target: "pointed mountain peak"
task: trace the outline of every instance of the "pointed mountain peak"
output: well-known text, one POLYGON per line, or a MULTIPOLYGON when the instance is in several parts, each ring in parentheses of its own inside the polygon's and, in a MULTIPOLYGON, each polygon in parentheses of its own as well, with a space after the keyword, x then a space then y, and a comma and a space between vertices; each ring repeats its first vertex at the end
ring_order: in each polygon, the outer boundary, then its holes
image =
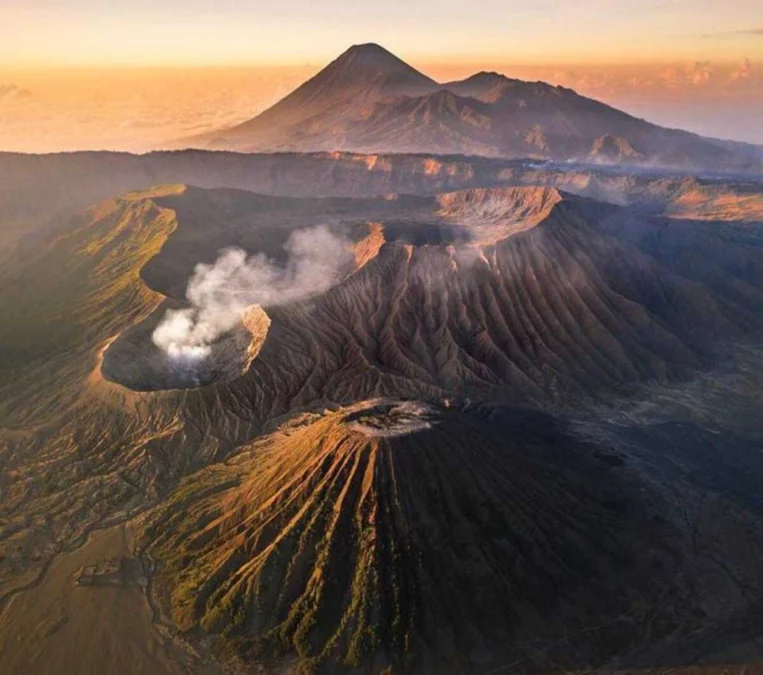
POLYGON ((431 85, 435 84, 433 80, 421 73, 392 53, 376 43, 366 43, 351 46, 328 66, 323 72, 339 71, 345 77, 350 77, 356 74, 366 77, 391 77, 398 78, 402 77, 431 85))
POLYGON ((356 57, 371 59, 390 59, 396 61, 400 61, 393 53, 376 43, 355 44, 348 48, 339 58, 346 57, 356 57))

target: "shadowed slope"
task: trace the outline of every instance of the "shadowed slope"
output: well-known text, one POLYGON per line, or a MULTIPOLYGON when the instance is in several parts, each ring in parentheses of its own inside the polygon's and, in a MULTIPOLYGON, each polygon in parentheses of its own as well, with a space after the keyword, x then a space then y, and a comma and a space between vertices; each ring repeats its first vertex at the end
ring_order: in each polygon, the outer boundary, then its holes
POLYGON ((376 400, 280 429, 227 462, 186 480, 175 497, 150 517, 143 538, 149 554, 160 563, 157 581, 168 610, 182 630, 222 635, 231 650, 263 661, 293 653, 314 665, 323 664, 329 671, 352 666, 374 674, 391 665, 394 672, 464 673, 523 657, 539 668, 552 663, 595 663, 641 639, 642 622, 650 611, 652 638, 672 629, 682 601, 680 584, 665 598, 663 584, 673 582, 675 560, 665 541, 671 529, 651 520, 651 507, 638 489, 541 416, 516 414, 489 420, 420 404, 376 400), (647 611, 621 624, 615 619, 632 608, 637 598, 647 611), (595 619, 601 631, 577 633, 595 619), (560 644, 563 631, 577 638, 560 644), (522 646, 527 638, 536 639, 530 651, 522 646))
MULTIPOLYGON (((742 336, 760 327, 755 311, 759 279, 752 268, 726 266, 730 273, 727 286, 706 287, 718 272, 698 269, 678 256, 656 258, 628 241, 628 233, 649 232, 652 226, 622 210, 542 188, 515 188, 455 192, 432 199, 280 201, 239 193, 189 192, 186 197, 170 198, 181 217, 187 210, 185 200, 198 206, 180 220, 185 224, 143 272, 150 286, 179 300, 198 254, 209 256, 209 240, 216 241, 214 220, 193 215, 219 202, 223 214, 240 213, 241 235, 229 216, 222 217, 220 232, 241 244, 248 239, 251 252, 278 248, 271 241, 284 241, 290 229, 319 220, 355 230, 372 246, 361 268, 321 295, 302 302, 264 308, 271 322, 268 335, 247 373, 229 383, 225 395, 264 402, 255 414, 267 416, 294 405, 297 393, 301 401, 348 400, 399 393, 414 396, 460 391, 476 395, 568 405, 569 399, 594 398, 653 380, 668 381, 709 363, 720 342, 742 336), (249 224, 257 213, 258 228, 249 224), (747 294, 733 290, 749 286, 747 294)), ((121 337, 107 352, 107 377, 139 390, 162 388, 151 377, 152 368, 143 369, 144 381, 122 375, 135 366, 124 358, 121 337)), ((697 238, 698 249, 708 244, 697 238)))

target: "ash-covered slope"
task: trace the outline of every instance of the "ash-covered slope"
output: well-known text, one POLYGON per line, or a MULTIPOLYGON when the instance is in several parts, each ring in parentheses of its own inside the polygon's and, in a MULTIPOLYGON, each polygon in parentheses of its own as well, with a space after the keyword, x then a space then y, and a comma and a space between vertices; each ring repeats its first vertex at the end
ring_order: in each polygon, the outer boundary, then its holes
POLYGON ((375 44, 354 46, 286 98, 247 123, 176 143, 173 147, 208 147, 260 152, 285 151, 427 152, 508 157, 532 157, 605 163, 643 163, 673 167, 759 171, 763 166, 763 152, 760 148, 708 139, 691 133, 660 127, 563 87, 511 79, 496 73, 479 73, 462 81, 439 85, 375 44))
POLYGON ((642 642, 646 633, 652 641, 690 622, 692 571, 681 558, 680 534, 655 516, 660 506, 644 488, 541 414, 518 413, 483 416, 411 401, 372 400, 288 424, 218 466, 190 477, 170 500, 151 515, 142 535, 143 548, 158 565, 156 583, 163 607, 183 632, 221 637, 220 651, 272 666, 298 656, 300 666, 321 672, 490 673, 492 668, 520 661, 524 669, 598 665, 642 642), (620 621, 637 604, 639 615, 620 621))
POLYGON ((134 391, 153 391, 216 383, 190 397, 220 412, 223 427, 233 409, 253 423, 320 400, 350 401, 377 395, 436 396, 458 393, 565 406, 599 398, 653 381, 668 381, 710 364, 725 342, 756 333, 761 299, 760 237, 756 225, 725 226, 650 217, 542 187, 466 189, 427 197, 398 196, 381 199, 296 199, 265 197, 242 191, 186 189, 130 195, 101 206, 76 219, 66 234, 54 233, 19 265, 4 269, 5 289, 0 304, 9 320, 0 331, 3 349, 2 415, 8 426, 46 414, 70 399, 59 385, 65 373, 89 373, 96 358, 75 356, 104 348, 102 374, 134 391), (263 339, 250 366, 240 371, 254 353, 245 333, 234 337, 222 352, 237 361, 212 364, 208 375, 174 380, 150 335, 168 309, 184 306, 186 287, 198 262, 213 263, 219 250, 235 244, 249 253, 278 258, 290 233, 318 223, 344 233, 355 248, 356 270, 316 297, 267 308, 254 329, 263 339))
POLYGON ((253 158, 258 176, 242 176, 236 156, 220 155, 229 177, 319 195, 337 174, 365 194, 379 186, 417 185, 428 195, 359 199, 300 199, 178 186, 122 195, 24 241, 20 256, 0 270, 0 343, 0 606, 47 568, 50 560, 99 528, 160 505, 156 515, 178 530, 153 530, 145 542, 187 531, 185 542, 157 541, 155 551, 167 565, 161 588, 175 593, 164 603, 187 628, 231 629, 219 652, 266 659, 281 650, 307 653, 305 661, 278 660, 283 669, 358 659, 371 673, 390 663, 430 665, 434 648, 448 655, 431 670, 478 671, 517 662, 553 667, 531 645, 547 638, 552 660, 566 664, 597 663, 634 645, 655 646, 624 664, 681 662, 680 640, 698 621, 718 645, 737 610, 752 629, 761 578, 760 517, 742 509, 760 509, 759 376, 763 369, 747 354, 720 388, 714 368, 738 338, 759 354, 763 242, 756 185, 739 186, 730 201, 725 185, 679 179, 660 180, 523 169, 490 162, 488 186, 446 192, 435 187, 484 178, 484 164, 456 159, 339 156, 300 158, 317 182, 305 185, 297 170, 282 173, 284 158, 253 158), (255 308, 216 343, 202 380, 172 378, 150 335, 170 304, 181 305, 196 262, 213 262, 218 248, 234 244, 277 260, 291 232, 318 224, 345 235, 355 263, 345 273, 298 300, 255 308), (578 418, 597 449, 586 449, 543 418, 455 412, 473 406, 481 410, 508 401, 578 418), (388 434, 392 409, 356 408, 356 402, 379 398, 417 400, 440 421, 403 412, 404 436, 388 434), (443 556, 404 566, 381 545, 338 535, 370 532, 443 556), (506 180, 564 184, 621 198, 624 207, 602 204, 547 187, 490 186, 500 173, 506 180), (411 526, 370 514, 364 505, 389 503, 392 470, 405 500, 389 506, 411 526), (304 427, 282 428, 263 445, 256 439, 298 414, 328 408, 337 411, 304 427), (646 549, 664 552, 679 549, 659 570, 638 568, 646 549), (610 601, 632 607, 603 627, 588 612, 607 613, 610 601), (220 618, 197 591, 202 585, 222 601, 220 618), (191 519, 220 513, 203 538, 191 519), (449 630, 459 613, 468 617, 478 632, 449 630), (206 566, 195 579, 192 566, 202 555, 206 565, 224 561, 218 576, 206 566), (235 598, 260 598, 271 610, 237 604, 235 598), (626 204, 660 204, 657 218, 626 204), (485 604, 447 589, 455 580, 485 604), (398 611, 372 599, 404 596, 398 611), (419 593, 388 595, 393 580, 419 593), (493 626, 505 628, 513 642, 498 644, 493 626), (618 528, 646 544, 634 552, 618 528), (650 588, 657 578, 666 592, 654 603, 650 588), (686 219, 725 214, 737 223, 686 219), (291 618, 285 607, 288 593, 300 601, 291 618), (289 579, 274 599, 269 580, 289 579), (342 505, 332 526, 331 499, 342 505), (309 595, 317 585, 338 593, 309 595), (655 487, 667 504, 649 500, 655 487), (612 485, 620 501, 605 503, 612 485), (666 204, 684 219, 665 217, 666 204), (386 619, 400 615, 406 631, 386 619), (337 568, 359 583, 341 581, 337 568))
MULTIPOLYGON (((261 418, 281 414, 295 405, 328 400, 343 402, 376 396, 468 395, 564 407, 630 390, 650 381, 669 382, 709 365, 723 342, 753 334, 760 328, 761 270, 754 263, 761 243, 748 239, 720 241, 709 229, 687 230, 686 255, 659 255, 659 241, 645 234, 657 227, 665 235, 677 226, 665 221, 652 222, 620 208, 562 194, 552 188, 499 188, 461 191, 430 197, 371 200, 286 200, 233 191, 190 190, 158 200, 176 213, 181 225, 141 274, 151 288, 182 304, 185 284, 198 260, 209 261, 213 250, 234 241, 252 253, 276 250, 289 231, 320 221, 351 233, 362 251, 360 267, 324 292, 302 301, 263 307, 270 321, 267 337, 246 373, 199 396, 250 402, 251 415, 261 418), (726 251, 712 263, 698 264, 695 257, 717 245, 726 251)), ((165 303, 144 323, 119 336, 106 351, 103 370, 107 378, 141 392, 166 388, 165 378, 154 379, 149 361, 162 356, 150 342, 150 332, 167 309, 165 303)))

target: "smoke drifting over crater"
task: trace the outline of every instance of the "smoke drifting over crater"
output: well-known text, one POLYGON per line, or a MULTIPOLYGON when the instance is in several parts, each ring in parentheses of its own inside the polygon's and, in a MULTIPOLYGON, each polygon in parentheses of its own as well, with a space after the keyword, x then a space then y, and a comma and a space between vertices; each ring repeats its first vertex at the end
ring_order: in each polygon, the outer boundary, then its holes
POLYGON ((250 256, 242 249, 235 247, 223 249, 213 264, 198 263, 185 294, 192 307, 179 310, 169 310, 152 335, 153 342, 173 358, 192 360, 206 358, 215 340, 234 327, 242 312, 251 305, 271 306, 296 301, 329 288, 349 265, 353 258, 349 241, 331 231, 324 225, 293 232, 284 247, 287 254, 287 262, 281 263, 260 253, 250 256))

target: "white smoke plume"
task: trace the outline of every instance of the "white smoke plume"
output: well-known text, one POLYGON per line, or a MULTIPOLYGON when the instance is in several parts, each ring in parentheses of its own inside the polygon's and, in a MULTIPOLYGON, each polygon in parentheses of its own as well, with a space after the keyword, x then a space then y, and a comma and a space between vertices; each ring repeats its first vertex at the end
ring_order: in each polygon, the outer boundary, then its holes
POLYGON ((334 234, 325 225, 294 232, 284 246, 289 258, 283 265, 260 253, 249 257, 241 248, 229 248, 222 250, 214 264, 198 264, 186 290, 186 295, 192 307, 180 310, 169 310, 152 335, 153 342, 171 357, 197 361, 207 356, 215 340, 234 327, 245 309, 254 304, 265 306, 281 304, 298 300, 327 289, 335 282, 341 272, 353 259, 348 240, 334 234))

